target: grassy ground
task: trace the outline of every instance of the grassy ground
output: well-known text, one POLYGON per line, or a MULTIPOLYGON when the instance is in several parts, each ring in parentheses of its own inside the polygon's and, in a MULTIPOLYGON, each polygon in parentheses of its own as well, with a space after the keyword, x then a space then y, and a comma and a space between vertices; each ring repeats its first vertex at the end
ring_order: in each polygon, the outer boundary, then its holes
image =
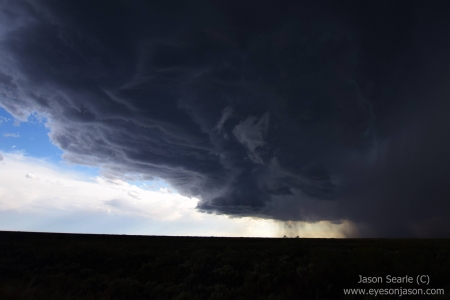
MULTIPOLYGON (((403 299, 450 299, 450 240, 440 240, 310 239, 282 238, 278 239, 174 237, 64 234, 7 232, 0 232, 0 299, 317 299, 374 299, 366 296, 344 296, 343 288, 445 288, 445 295, 429 297, 421 296, 402 296, 403 299), (431 281, 429 286, 419 286, 415 284, 389 284, 385 282, 375 284, 358 284, 359 276, 382 276, 385 281, 385 276, 411 276, 416 280, 416 275, 428 275, 431 281)), ((399 296, 379 296, 376 299, 399 299, 399 296)))

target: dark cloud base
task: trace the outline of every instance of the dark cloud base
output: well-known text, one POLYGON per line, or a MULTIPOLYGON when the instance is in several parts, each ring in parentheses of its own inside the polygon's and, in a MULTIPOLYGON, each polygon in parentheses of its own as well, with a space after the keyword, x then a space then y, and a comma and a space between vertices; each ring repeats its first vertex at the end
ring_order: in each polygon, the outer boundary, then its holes
POLYGON ((50 121, 51 140, 64 150, 66 159, 76 163, 101 166, 105 175, 141 179, 164 178, 182 194, 199 198, 198 209, 205 212, 241 216, 255 216, 286 221, 350 221, 356 224, 361 236, 380 237, 450 237, 450 223, 446 217, 450 207, 449 170, 449 80, 450 76, 448 7, 443 4, 418 4, 382 1, 361 3, 357 1, 303 3, 262 1, 257 4, 245 1, 176 1, 160 4, 140 0, 130 4, 126 1, 3 1, 0 7, 0 105, 24 122, 32 111, 47 116, 50 121))

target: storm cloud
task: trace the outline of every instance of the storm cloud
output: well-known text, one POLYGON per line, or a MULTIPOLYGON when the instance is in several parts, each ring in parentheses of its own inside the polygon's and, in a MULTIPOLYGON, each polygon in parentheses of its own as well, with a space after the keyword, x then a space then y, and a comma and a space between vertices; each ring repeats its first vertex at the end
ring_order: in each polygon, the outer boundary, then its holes
POLYGON ((0 8, 0 105, 22 122, 34 111, 49 119, 50 139, 63 150, 65 159, 75 163, 100 166, 106 176, 147 180, 162 177, 184 195, 200 198, 197 209, 210 213, 271 218, 284 221, 331 222, 353 221, 362 236, 450 236, 450 222, 446 216, 450 208, 449 167, 450 57, 448 7, 444 4, 418 4, 382 1, 312 2, 301 3, 272 1, 168 1, 163 4, 149 1, 1 1, 0 8))

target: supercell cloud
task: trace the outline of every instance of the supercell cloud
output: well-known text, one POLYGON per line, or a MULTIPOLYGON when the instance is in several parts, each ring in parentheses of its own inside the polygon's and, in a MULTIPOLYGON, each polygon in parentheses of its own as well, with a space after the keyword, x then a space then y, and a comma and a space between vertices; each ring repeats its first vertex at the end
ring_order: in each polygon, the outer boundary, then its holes
POLYGON ((144 179, 161 178, 173 185, 181 194, 200 198, 197 209, 210 213, 313 222, 325 220, 338 223, 348 220, 356 224, 361 236, 384 237, 405 236, 450 236, 450 223, 446 217, 450 208, 449 167, 450 101, 450 25, 447 16, 450 11, 443 3, 427 4, 346 1, 344 5, 335 2, 223 1, 168 1, 163 4, 150 1, 49 1, 1 1, 0 9, 0 105, 23 122, 33 111, 48 118, 51 140, 63 150, 65 159, 75 163, 99 166, 107 176, 144 179))

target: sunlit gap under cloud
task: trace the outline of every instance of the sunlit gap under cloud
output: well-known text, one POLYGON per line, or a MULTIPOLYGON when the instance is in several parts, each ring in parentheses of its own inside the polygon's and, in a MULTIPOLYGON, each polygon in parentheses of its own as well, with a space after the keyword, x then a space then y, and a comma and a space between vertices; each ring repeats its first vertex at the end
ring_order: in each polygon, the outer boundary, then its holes
POLYGON ((160 181, 153 182, 142 182, 136 185, 120 180, 113 180, 98 176, 91 180, 83 173, 64 169, 45 160, 26 156, 20 153, 3 153, 2 170, 0 179, 4 186, 0 190, 0 229, 7 230, 57 232, 161 235, 200 236, 236 236, 259 237, 279 237, 285 235, 307 237, 343 237, 338 226, 323 222, 312 224, 291 223, 287 225, 276 221, 251 218, 233 218, 201 213, 195 209, 198 199, 184 197, 160 181))
POLYGON ((162 181, 148 182, 128 182, 117 179, 112 180, 101 176, 89 177, 85 173, 66 168, 44 159, 27 156, 19 152, 3 152, 2 156, 0 178, 0 230, 82 233, 199 236, 280 237, 284 235, 306 237, 344 237, 342 228, 349 224, 335 225, 325 222, 310 224, 295 222, 289 223, 251 218, 233 218, 222 215, 204 214, 195 209, 198 199, 183 197, 162 181))

